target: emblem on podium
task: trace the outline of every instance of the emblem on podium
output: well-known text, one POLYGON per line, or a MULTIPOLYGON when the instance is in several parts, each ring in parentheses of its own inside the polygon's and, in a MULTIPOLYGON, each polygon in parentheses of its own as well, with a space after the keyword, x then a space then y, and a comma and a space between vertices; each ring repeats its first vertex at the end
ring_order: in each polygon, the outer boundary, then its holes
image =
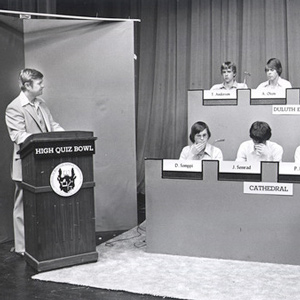
POLYGON ((80 189, 82 185, 83 181, 83 177, 82 172, 78 166, 74 164, 69 162, 65 162, 58 165, 54 168, 50 176, 50 185, 54 192, 59 195, 64 197, 68 197, 73 195, 77 193, 80 189))

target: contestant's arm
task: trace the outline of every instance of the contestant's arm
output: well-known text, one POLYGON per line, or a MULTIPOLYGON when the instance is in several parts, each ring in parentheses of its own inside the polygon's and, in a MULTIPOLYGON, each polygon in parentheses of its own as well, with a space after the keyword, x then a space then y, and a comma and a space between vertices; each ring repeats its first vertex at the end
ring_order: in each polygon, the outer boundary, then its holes
POLYGON ((237 154, 236 161, 247 161, 247 158, 246 153, 244 148, 244 144, 242 143, 239 147, 237 154))
POLYGON ((179 160, 187 160, 188 158, 189 151, 189 147, 187 146, 183 148, 180 155, 179 160))
POLYGON ((283 150, 282 146, 278 145, 276 145, 276 146, 273 150, 272 157, 272 161, 282 161, 283 151, 283 150))
POLYGON ((196 149, 193 144, 192 146, 187 146, 183 148, 179 159, 182 160, 197 160, 197 153, 194 152, 196 149))
POLYGON ((222 151, 218 148, 215 149, 214 158, 213 159, 221 161, 223 160, 223 156, 222 151))

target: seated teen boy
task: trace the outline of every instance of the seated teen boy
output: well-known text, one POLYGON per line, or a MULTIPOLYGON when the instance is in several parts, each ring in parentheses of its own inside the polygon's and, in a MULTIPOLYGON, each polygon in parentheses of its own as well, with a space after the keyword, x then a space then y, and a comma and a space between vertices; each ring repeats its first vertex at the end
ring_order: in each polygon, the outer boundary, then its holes
POLYGON ((271 134, 271 128, 266 122, 256 121, 251 126, 250 130, 250 134, 251 140, 246 141, 241 144, 238 150, 237 154, 236 161, 246 161, 250 162, 261 161, 282 161, 283 149, 279 144, 269 141, 271 134))
POLYGON ((238 83, 235 78, 236 78, 236 66, 234 63, 230 62, 224 62, 221 66, 221 74, 223 77, 224 82, 220 84, 216 84, 212 86, 211 90, 221 90, 240 89, 244 89, 248 88, 246 84, 244 83, 238 83))

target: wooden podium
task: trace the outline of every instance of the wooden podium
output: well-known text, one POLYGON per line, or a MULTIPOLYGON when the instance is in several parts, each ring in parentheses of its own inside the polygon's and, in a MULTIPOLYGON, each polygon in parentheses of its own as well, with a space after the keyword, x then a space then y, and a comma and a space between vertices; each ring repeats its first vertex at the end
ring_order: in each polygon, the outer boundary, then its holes
POLYGON ((96 250, 95 229, 94 195, 93 158, 95 151, 95 139, 92 132, 76 131, 34 134, 27 138, 21 147, 20 152, 22 163, 24 199, 25 253, 25 259, 33 268, 40 272, 73 265, 97 261, 98 255, 96 250))

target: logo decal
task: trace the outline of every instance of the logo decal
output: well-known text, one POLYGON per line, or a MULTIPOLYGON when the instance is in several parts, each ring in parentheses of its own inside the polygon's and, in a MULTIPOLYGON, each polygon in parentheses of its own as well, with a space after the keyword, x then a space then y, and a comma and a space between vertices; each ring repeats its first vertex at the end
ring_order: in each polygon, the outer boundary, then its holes
POLYGON ((52 172, 50 176, 50 184, 54 192, 59 195, 64 197, 68 197, 73 195, 78 192, 82 185, 83 181, 83 176, 81 171, 79 167, 74 164, 69 162, 65 162, 56 166, 52 172))

